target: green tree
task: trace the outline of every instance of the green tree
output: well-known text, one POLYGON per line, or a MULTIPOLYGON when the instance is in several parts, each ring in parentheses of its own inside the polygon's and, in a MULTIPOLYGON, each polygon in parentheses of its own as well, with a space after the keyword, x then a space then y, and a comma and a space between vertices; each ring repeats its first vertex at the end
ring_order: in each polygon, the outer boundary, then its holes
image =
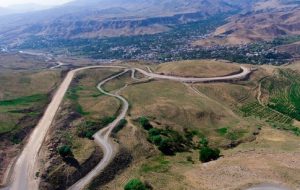
POLYGON ((220 156, 220 150, 218 149, 213 149, 209 147, 202 147, 200 150, 200 161, 205 162, 207 162, 218 159, 220 156))
POLYGON ((142 182, 138 179, 133 179, 131 180, 125 185, 124 190, 145 190, 147 189, 143 182, 142 182))
POLYGON ((58 152, 62 157, 66 157, 74 155, 72 153, 71 147, 67 145, 63 145, 58 148, 58 152))
POLYGON ((149 130, 153 128, 153 127, 150 123, 148 119, 149 118, 144 117, 140 117, 139 120, 139 122, 144 129, 148 131, 149 130))
POLYGON ((174 147, 174 143, 171 139, 167 138, 163 138, 160 143, 159 148, 160 151, 166 155, 174 155, 175 153, 174 147))

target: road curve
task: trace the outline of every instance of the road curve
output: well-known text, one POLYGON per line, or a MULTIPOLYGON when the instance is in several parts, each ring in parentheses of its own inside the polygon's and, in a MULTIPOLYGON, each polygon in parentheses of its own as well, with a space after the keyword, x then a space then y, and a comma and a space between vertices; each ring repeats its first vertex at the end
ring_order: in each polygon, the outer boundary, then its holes
MULTIPOLYGON (((35 178, 35 173, 37 172, 38 154, 43 142, 60 105, 67 90, 70 85, 72 80, 77 72, 88 69, 105 68, 114 68, 125 69, 125 72, 119 74, 118 76, 127 72, 129 68, 121 66, 102 66, 89 66, 73 70, 69 72, 53 97, 43 116, 33 131, 28 141, 13 168, 10 185, 4 189, 15 190, 38 190, 39 180, 35 178)), ((120 120, 125 117, 128 106, 127 101, 122 97, 118 95, 105 92, 101 87, 102 85, 116 77, 117 75, 103 81, 98 85, 98 89, 104 94, 118 98, 123 102, 123 108, 121 113, 115 121, 104 129, 96 133, 94 137, 96 142, 104 149, 105 156, 102 162, 94 169, 85 177, 76 183, 72 188, 77 190, 77 187, 81 188, 87 182, 89 182, 96 171, 101 171, 103 166, 107 164, 112 158, 114 153, 110 152, 113 150, 112 143, 108 143, 110 133, 120 120)), ((201 82, 218 81, 238 79, 242 79, 251 73, 250 69, 245 67, 241 67, 242 71, 241 73, 234 75, 222 77, 202 78, 194 78, 196 77, 189 78, 161 75, 153 73, 149 73, 139 68, 131 68, 151 78, 171 80, 183 82, 201 82)))
POLYGON ((122 75, 129 71, 129 70, 126 69, 125 71, 119 74, 113 76, 100 82, 97 87, 99 91, 106 95, 117 98, 118 99, 123 103, 121 112, 117 118, 110 124, 106 127, 101 130, 94 135, 95 142, 103 149, 104 155, 104 156, 99 164, 91 171, 84 177, 79 180, 79 181, 69 188, 69 190, 78 190, 82 189, 87 185, 100 173, 101 173, 110 162, 114 156, 115 152, 114 149, 114 145, 111 139, 109 138, 112 131, 118 124, 121 120, 125 118, 127 112, 129 107, 129 105, 126 99, 116 93, 117 94, 113 94, 109 93, 102 89, 102 86, 109 81, 122 75))
POLYGON ((251 69, 243 66, 241 66, 242 72, 237 74, 233 75, 218 77, 199 78, 195 77, 184 77, 172 76, 157 74, 151 72, 147 72, 144 70, 137 68, 134 69, 137 70, 137 71, 149 77, 159 79, 163 79, 176 81, 189 83, 206 82, 212 82, 230 80, 241 79, 246 77, 247 76, 252 72, 251 69))

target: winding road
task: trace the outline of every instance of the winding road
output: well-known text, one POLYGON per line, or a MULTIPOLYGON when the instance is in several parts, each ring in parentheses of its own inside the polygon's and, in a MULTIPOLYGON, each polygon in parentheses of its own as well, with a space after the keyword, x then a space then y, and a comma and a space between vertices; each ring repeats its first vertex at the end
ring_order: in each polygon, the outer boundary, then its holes
POLYGON ((128 108, 128 102, 121 96, 117 94, 112 94, 107 92, 102 89, 102 86, 109 81, 124 74, 130 70, 133 72, 132 76, 134 79, 134 72, 137 71, 150 78, 178 81, 188 83, 206 82, 230 80, 244 79, 246 77, 251 73, 251 69, 245 67, 241 67, 242 71, 241 73, 229 76, 205 78, 197 78, 193 77, 189 78, 161 75, 146 71, 139 68, 131 68, 119 66, 89 66, 73 70, 69 72, 54 95, 43 116, 34 130, 13 168, 11 178, 11 182, 6 189, 13 190, 38 190, 39 180, 36 176, 36 172, 38 172, 38 159, 39 151, 55 116, 64 97, 76 73, 83 70, 101 68, 114 68, 123 69, 124 71, 118 74, 108 78, 99 83, 97 87, 103 93, 121 100, 123 104, 120 114, 115 121, 114 121, 105 128, 101 130, 94 135, 95 142, 103 148, 104 157, 100 163, 89 173, 68 189, 73 190, 79 190, 89 184, 93 178, 97 176, 109 163, 113 158, 115 154, 115 147, 113 142, 110 137, 110 135, 115 126, 119 123, 121 119, 125 118, 128 108))
POLYGON ((106 95, 114 97, 122 101, 123 106, 121 112, 117 118, 110 124, 105 128, 96 133, 93 137, 94 137, 95 141, 103 150, 104 156, 99 164, 91 171, 84 177, 79 180, 79 181, 69 188, 69 190, 78 190, 82 189, 92 181, 110 162, 114 156, 115 152, 114 149, 114 145, 110 137, 110 135, 115 126, 117 126, 120 121, 125 118, 127 112, 129 107, 129 103, 121 96, 117 94, 113 94, 109 93, 102 89, 102 86, 109 81, 122 75, 129 71, 129 70, 126 69, 125 71, 119 74, 113 76, 99 83, 97 87, 99 91, 106 95))

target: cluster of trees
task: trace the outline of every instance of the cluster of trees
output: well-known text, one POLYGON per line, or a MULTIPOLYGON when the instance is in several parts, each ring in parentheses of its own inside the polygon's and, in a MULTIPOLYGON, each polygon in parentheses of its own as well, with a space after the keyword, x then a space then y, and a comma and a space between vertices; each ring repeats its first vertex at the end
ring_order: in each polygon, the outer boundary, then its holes
POLYGON ((193 138, 195 135, 200 136, 204 136, 201 134, 199 134, 195 131, 186 131, 184 136, 178 132, 173 130, 167 129, 158 129, 152 126, 148 118, 142 117, 138 119, 140 124, 148 133, 148 139, 151 143, 155 144, 162 153, 166 155, 173 155, 177 152, 181 152, 189 150, 191 147, 199 149, 199 160, 203 162, 207 162, 218 159, 220 156, 220 150, 216 148, 211 148, 208 144, 208 140, 204 137, 202 137, 200 143, 199 141, 199 146, 193 146, 193 138))
POLYGON ((139 120, 140 125, 146 130, 148 131, 148 140, 152 143, 156 145, 160 151, 166 155, 173 155, 177 152, 182 152, 187 150, 191 147, 189 147, 190 144, 185 137, 176 131, 169 129, 160 129, 154 128, 146 117, 141 117, 139 120))

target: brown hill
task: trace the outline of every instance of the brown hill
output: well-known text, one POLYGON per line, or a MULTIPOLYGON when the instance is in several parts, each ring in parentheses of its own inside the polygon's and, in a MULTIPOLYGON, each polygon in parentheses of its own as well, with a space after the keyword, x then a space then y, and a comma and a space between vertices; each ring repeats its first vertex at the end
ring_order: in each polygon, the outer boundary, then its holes
POLYGON ((198 21, 214 15, 219 14, 242 10, 252 4, 245 0, 237 2, 233 0, 141 0, 132 0, 128 1, 122 0, 77 0, 63 6, 43 11, 35 12, 28 14, 14 15, 9 17, 1 17, 0 22, 0 40, 14 39, 17 38, 21 39, 30 36, 53 36, 63 38, 84 38, 105 37, 133 35, 150 34, 167 31, 175 25, 198 21))
POLYGON ((245 14, 241 14, 230 18, 228 23, 216 29, 212 36, 208 39, 202 40, 195 43, 197 45, 227 44, 243 44, 255 41, 264 40, 270 40, 277 37, 288 35, 300 35, 300 9, 299 5, 292 3, 284 2, 284 3, 277 0, 264 1, 266 2, 257 3, 251 12, 245 14))

